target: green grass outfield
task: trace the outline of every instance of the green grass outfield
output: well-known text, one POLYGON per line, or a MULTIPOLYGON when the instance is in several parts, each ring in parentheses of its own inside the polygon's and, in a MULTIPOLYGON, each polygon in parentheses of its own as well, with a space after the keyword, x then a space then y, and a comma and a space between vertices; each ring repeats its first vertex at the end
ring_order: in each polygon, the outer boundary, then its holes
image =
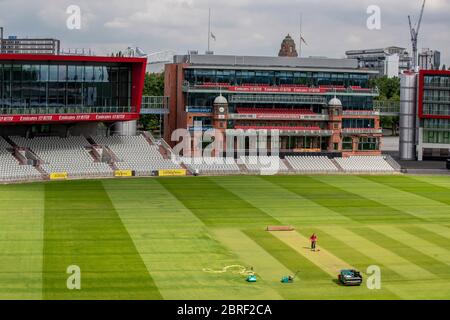
POLYGON ((0 186, 0 299, 450 299, 450 178, 418 176, 300 176, 274 176, 270 177, 218 177, 127 179, 94 181, 72 181, 0 186), (365 286, 350 288, 339 286, 335 280, 338 270, 352 266, 365 273, 371 264, 381 267, 382 285, 381 290, 370 290, 365 286), (81 268, 81 290, 67 290, 67 270, 72 264, 81 268), (220 270, 233 265, 253 267, 258 276, 258 283, 247 284, 244 276, 236 272, 239 268, 220 270), (269 233, 265 231, 267 225, 293 225, 296 232, 269 233), (314 232, 318 234, 320 252, 312 253, 307 249, 309 236, 314 232), (298 281, 288 285, 279 283, 281 278, 298 270, 300 274, 298 281))

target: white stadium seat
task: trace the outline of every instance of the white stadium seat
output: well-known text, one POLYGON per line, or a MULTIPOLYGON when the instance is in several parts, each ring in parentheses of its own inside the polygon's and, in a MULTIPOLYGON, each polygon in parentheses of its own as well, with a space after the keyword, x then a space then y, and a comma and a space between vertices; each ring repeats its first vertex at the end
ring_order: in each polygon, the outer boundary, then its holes
POLYGON ((395 169, 387 162, 383 156, 353 156, 346 158, 336 158, 337 163, 342 167, 345 172, 354 173, 388 173, 395 172, 395 169))
POLYGON ((221 175, 232 174, 236 174, 240 172, 240 168, 236 162, 233 158, 225 158, 221 157, 213 158, 182 158, 182 161, 189 170, 193 172, 197 171, 201 174, 214 174, 221 175))
POLYGON ((158 146, 154 145, 150 145, 143 135, 137 136, 112 136, 108 137, 100 136, 93 137, 94 141, 101 146, 108 147, 114 154, 118 158, 115 164, 120 170, 134 170, 137 176, 149 176, 153 171, 181 169, 182 167, 176 162, 169 159, 165 159, 160 152, 158 146))
POLYGON ((11 137, 15 144, 29 149, 38 157, 42 160, 41 168, 48 174, 66 172, 70 178, 91 177, 108 177, 113 175, 113 169, 106 163, 100 162, 96 162, 89 153, 89 149, 87 147, 91 145, 84 137, 78 136, 65 138, 55 137, 39 137, 31 139, 27 139, 22 137, 11 137))
POLYGON ((5 182, 24 181, 40 179, 43 177, 33 166, 29 165, 21 165, 19 162, 8 149, 13 148, 4 139, 0 137, 0 181, 5 182))
POLYGON ((247 169, 250 173, 258 173, 265 174, 263 173, 272 174, 281 173, 285 173, 289 172, 289 168, 285 164, 279 157, 271 156, 244 156, 240 158, 241 163, 244 164, 247 169))
POLYGON ((285 158, 288 162, 297 173, 334 173, 340 171, 329 158, 325 156, 289 156, 285 158))

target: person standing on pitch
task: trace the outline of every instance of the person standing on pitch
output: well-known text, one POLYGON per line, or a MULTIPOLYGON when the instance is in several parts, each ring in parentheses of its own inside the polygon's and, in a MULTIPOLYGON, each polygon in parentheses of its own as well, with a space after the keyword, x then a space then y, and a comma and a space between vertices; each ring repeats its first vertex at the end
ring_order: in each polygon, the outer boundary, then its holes
POLYGON ((318 239, 316 234, 315 233, 310 237, 311 245, 311 251, 316 251, 316 249, 317 239, 318 239))

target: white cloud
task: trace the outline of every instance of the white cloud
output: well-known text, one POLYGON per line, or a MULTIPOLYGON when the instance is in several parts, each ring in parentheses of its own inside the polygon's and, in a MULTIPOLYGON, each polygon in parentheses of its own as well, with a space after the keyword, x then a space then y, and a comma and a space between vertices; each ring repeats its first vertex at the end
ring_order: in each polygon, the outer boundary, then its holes
MULTIPOLYGON (((298 43, 299 33, 299 15, 303 12, 303 31, 309 45, 303 47, 305 56, 314 55, 340 57, 349 49, 379 47, 394 45, 410 47, 409 33, 407 15, 412 14, 416 20, 421 4, 421 0, 320 0, 128 0, 2 0, 0 4, 0 12, 8 12, 8 15, 2 15, 2 22, 7 34, 35 36, 53 36, 61 39, 63 47, 91 47, 98 52, 102 48, 112 48, 123 49, 131 45, 139 46, 148 52, 164 49, 173 49, 181 53, 191 49, 206 50, 208 7, 212 8, 213 31, 217 38, 217 42, 213 42, 213 48, 218 53, 234 54, 277 55, 282 38, 290 32, 298 43), (78 31, 69 31, 65 26, 66 15, 64 10, 71 4, 80 5, 82 12, 82 29, 78 31), (366 29, 367 7, 373 4, 380 6, 382 17, 382 29, 378 31, 370 31, 366 29)), ((442 50, 444 62, 450 66, 450 0, 428 0, 419 46, 442 50)))

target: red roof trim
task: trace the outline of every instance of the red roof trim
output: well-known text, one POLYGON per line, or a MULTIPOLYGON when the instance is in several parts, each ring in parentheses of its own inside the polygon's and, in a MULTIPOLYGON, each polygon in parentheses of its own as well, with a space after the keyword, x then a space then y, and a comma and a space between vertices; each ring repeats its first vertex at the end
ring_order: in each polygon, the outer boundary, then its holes
POLYGON ((82 62, 115 63, 136 63, 147 64, 147 58, 123 57, 116 57, 94 56, 81 56, 59 55, 49 55, 27 54, 0 54, 0 61, 8 60, 13 61, 43 61, 66 62, 82 62))

